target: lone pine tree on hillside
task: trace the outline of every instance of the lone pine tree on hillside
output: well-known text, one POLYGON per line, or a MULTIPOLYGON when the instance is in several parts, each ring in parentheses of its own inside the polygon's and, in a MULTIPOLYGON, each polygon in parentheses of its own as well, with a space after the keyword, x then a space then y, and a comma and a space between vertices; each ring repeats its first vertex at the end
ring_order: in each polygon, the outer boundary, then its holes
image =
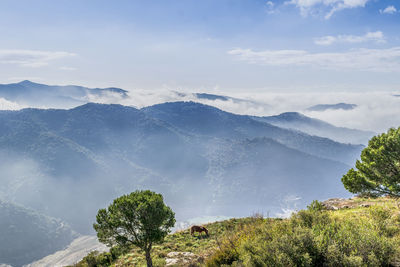
POLYGON ((392 128, 385 133, 376 136, 371 139, 367 147, 362 151, 360 160, 357 160, 355 166, 357 170, 352 168, 342 177, 342 181, 346 189, 352 193, 365 194, 376 196, 389 195, 397 198, 400 197, 400 128, 396 129, 392 128))
POLYGON ((151 250, 154 243, 161 242, 175 224, 175 216, 173 210, 164 204, 162 195, 148 190, 144 191, 137 191, 133 192, 128 195, 124 195, 114 200, 112 204, 106 209, 100 209, 96 217, 97 222, 93 226, 97 233, 98 240, 110 246, 119 245, 123 247, 134 245, 142 249, 145 253, 148 267, 152 266, 151 250))

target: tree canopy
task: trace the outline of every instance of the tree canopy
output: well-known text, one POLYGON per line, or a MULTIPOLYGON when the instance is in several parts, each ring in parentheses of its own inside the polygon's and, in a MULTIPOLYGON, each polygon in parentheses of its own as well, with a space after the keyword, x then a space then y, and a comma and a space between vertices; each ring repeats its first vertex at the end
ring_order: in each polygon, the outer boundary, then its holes
POLYGON ((342 178, 342 182, 347 190, 353 193, 364 194, 368 194, 374 196, 378 196, 387 195, 396 197, 400 197, 400 128, 395 129, 391 128, 385 133, 373 137, 369 142, 367 147, 361 152, 361 159, 356 161, 355 168, 350 169, 342 178))
POLYGON ((106 209, 100 209, 96 217, 97 222, 93 226, 97 233, 98 239, 109 246, 119 245, 125 247, 132 245, 138 246, 145 251, 148 266, 152 266, 150 253, 153 244, 162 241, 166 235, 170 232, 170 228, 174 226, 175 222, 175 216, 173 210, 164 204, 162 195, 148 190, 144 191, 137 191, 133 192, 128 195, 124 195, 114 200, 112 204, 106 209))

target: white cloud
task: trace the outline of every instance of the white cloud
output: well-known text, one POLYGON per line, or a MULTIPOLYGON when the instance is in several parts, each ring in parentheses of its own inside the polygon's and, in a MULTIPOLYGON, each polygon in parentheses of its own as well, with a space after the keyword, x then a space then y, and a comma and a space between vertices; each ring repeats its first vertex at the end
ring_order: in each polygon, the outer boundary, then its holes
POLYGON ((0 64, 12 64, 27 67, 40 67, 48 65, 52 61, 59 59, 74 56, 76 54, 67 52, 59 51, 50 51, 28 50, 14 50, 0 49, 0 64))
POLYGON ((235 57, 239 60, 252 64, 256 64, 270 66, 298 66, 302 67, 306 66, 324 69, 329 69, 344 70, 342 69, 361 71, 388 72, 400 72, 400 47, 392 47, 394 48, 382 49, 354 49, 344 52, 318 53, 313 53, 302 50, 274 50, 254 51, 251 49, 243 49, 239 48, 228 51, 229 54, 235 57))
POLYGON ((314 39, 314 43, 318 45, 331 45, 335 43, 359 43, 368 42, 385 43, 386 41, 384 36, 382 32, 381 31, 377 31, 375 32, 368 32, 364 35, 360 36, 354 35, 345 35, 331 36, 327 36, 316 38, 314 39))
POLYGON ((306 115, 324 120, 336 125, 350 128, 354 128, 374 131, 378 133, 385 132, 391 127, 400 127, 400 119, 398 115, 400 111, 400 98, 394 96, 390 93, 385 92, 381 93, 377 92, 372 92, 370 93, 349 93, 320 95, 317 99, 322 103, 335 103, 344 102, 357 104, 359 106, 352 110, 327 110, 323 112, 303 111, 306 115))
POLYGON ((400 94, 399 92, 395 93, 387 92, 356 92, 352 93, 344 92, 320 93, 314 92, 288 93, 266 92, 262 90, 258 92, 244 92, 215 91, 199 90, 202 92, 233 97, 243 101, 235 101, 231 100, 225 101, 220 100, 198 99, 192 94, 188 92, 183 95, 167 90, 154 91, 142 90, 130 91, 130 98, 102 102, 105 103, 118 103, 138 107, 142 107, 165 102, 178 101, 194 101, 213 106, 232 113, 247 115, 268 116, 293 111, 300 112, 308 116, 320 119, 339 126, 358 129, 369 130, 376 132, 383 132, 392 127, 400 127, 400 97, 395 97, 394 94, 400 94), (319 104, 333 104, 342 102, 345 103, 357 104, 357 108, 350 110, 327 110, 323 112, 308 111, 307 108, 319 104))
MULTIPOLYGON (((112 94, 103 96, 102 98, 89 98, 85 100, 102 103, 116 103, 140 108, 146 106, 165 102, 178 101, 194 101, 217 107, 226 111, 238 114, 263 116, 276 115, 285 112, 295 111, 300 112, 308 116, 323 120, 338 126, 381 132, 385 131, 391 127, 400 127, 400 98, 393 95, 400 95, 400 92, 357 92, 353 93, 343 92, 321 93, 314 92, 284 93, 280 93, 262 90, 249 92, 244 90, 241 92, 234 93, 229 91, 199 89, 197 92, 207 92, 213 94, 230 96, 242 101, 230 101, 202 99, 196 98, 194 94, 187 92, 183 94, 179 94, 168 89, 152 90, 135 90, 130 91, 130 98, 122 98, 112 94), (307 108, 317 104, 333 104, 342 102, 345 103, 357 104, 357 108, 350 110, 327 110, 322 112, 308 111, 307 108)), ((0 98, 0 110, 17 110, 28 106, 13 102, 0 98)))
POLYGON ((400 97, 395 97, 391 92, 359 92, 355 93, 339 92, 337 93, 270 93, 248 94, 249 99, 256 99, 261 103, 268 103, 270 107, 265 107, 259 110, 251 109, 245 109, 241 106, 232 104, 230 107, 226 106, 221 108, 235 113, 242 114, 267 115, 275 115, 283 112, 294 111, 300 112, 308 116, 323 120, 338 126, 358 129, 369 130, 379 133, 384 132, 391 127, 400 127, 400 118, 398 115, 400 112, 400 97), (347 103, 356 104, 357 108, 350 110, 327 110, 322 112, 308 111, 307 108, 317 104, 333 104, 342 102, 347 103))
POLYGON ((387 6, 385 9, 381 10, 380 8, 379 12, 382 14, 393 14, 397 12, 397 10, 393 5, 389 5, 391 6, 387 6))
POLYGON ((314 41, 315 44, 320 45, 330 45, 336 42, 337 42, 338 38, 339 37, 329 36, 325 36, 323 37, 315 38, 314 41))
POLYGON ((275 4, 271 1, 267 1, 266 4, 266 11, 268 14, 272 14, 275 13, 275 8, 274 10, 275 4))
MULTIPOLYGON (((362 92, 350 93, 346 92, 324 93, 308 92, 310 93, 278 93, 264 92, 238 93, 220 92, 216 94, 233 96, 241 99, 248 100, 248 102, 235 102, 231 101, 187 99, 218 107, 220 109, 238 114, 263 116, 276 115, 285 112, 296 111, 311 117, 317 118, 328 122, 338 126, 358 129, 369 130, 379 133, 386 131, 391 127, 400 127, 400 97, 393 96, 400 93, 382 92, 362 92), (307 108, 318 104, 335 104, 340 102, 347 103, 356 104, 357 108, 350 110, 327 110, 322 112, 312 111, 308 111, 307 108)), ((183 100, 176 98, 170 101, 183 100)), ((134 99, 135 95, 131 98, 134 99)))
POLYGON ((273 6, 274 8, 274 3, 271 1, 267 1, 266 4, 267 6, 272 8, 273 6))
POLYGON ((306 16, 311 13, 320 12, 324 12, 329 11, 324 15, 325 19, 329 19, 335 12, 345 9, 364 7, 369 0, 292 0, 285 3, 288 4, 292 4, 299 8, 302 15, 306 16))
POLYGON ((7 100, 3 98, 0 98, 0 110, 17 110, 27 107, 22 105, 21 105, 15 102, 12 102, 7 100))

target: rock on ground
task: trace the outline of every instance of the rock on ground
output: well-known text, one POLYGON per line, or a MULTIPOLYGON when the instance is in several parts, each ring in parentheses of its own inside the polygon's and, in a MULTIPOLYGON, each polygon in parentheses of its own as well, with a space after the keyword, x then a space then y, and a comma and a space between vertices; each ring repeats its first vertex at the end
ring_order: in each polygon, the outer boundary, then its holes
POLYGON ((204 259, 202 257, 190 252, 171 252, 167 254, 166 261, 166 266, 175 266, 177 265, 182 266, 186 266, 192 263, 196 262, 198 263, 203 262, 204 259))

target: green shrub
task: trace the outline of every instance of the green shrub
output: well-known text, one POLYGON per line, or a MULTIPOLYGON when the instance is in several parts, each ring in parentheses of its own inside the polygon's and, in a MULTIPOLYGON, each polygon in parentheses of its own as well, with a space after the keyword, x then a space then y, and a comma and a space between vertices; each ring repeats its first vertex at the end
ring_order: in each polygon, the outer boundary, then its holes
POLYGON ((243 242, 248 239, 252 239, 259 234, 262 229, 258 226, 263 225, 265 222, 269 222, 273 221, 269 219, 265 220, 259 215, 248 218, 245 223, 241 223, 237 224, 235 228, 230 224, 231 233, 227 234, 223 241, 216 240, 219 248, 212 256, 207 259, 206 266, 209 267, 217 267, 227 265, 242 266, 242 262, 238 259, 240 254, 238 250, 239 245, 243 242))
POLYGON ((106 252, 102 253, 100 253, 97 251, 91 251, 87 256, 82 259, 83 260, 74 266, 81 267, 104 267, 109 266, 112 262, 112 258, 111 253, 106 252))
POLYGON ((382 234, 388 234, 392 235, 393 234, 391 230, 389 228, 389 220, 391 217, 391 211, 388 209, 381 206, 374 206, 369 208, 369 212, 372 219, 377 230, 382 234))
POLYGON ((235 262, 239 260, 239 253, 233 248, 229 246, 224 246, 224 247, 220 249, 209 258, 206 264, 207 267, 216 267, 226 265, 231 265, 235 262))
POLYGON ((207 267, 216 267, 224 265, 230 265, 239 260, 239 253, 237 250, 238 245, 240 241, 241 236, 247 235, 246 234, 243 230, 237 234, 231 234, 225 238, 222 242, 217 241, 219 248, 209 259, 206 264, 207 267))
POLYGON ((391 238, 399 232, 396 217, 392 218, 390 209, 382 207, 371 207, 361 216, 353 216, 349 213, 339 216, 333 216, 334 213, 323 209, 319 202, 313 202, 307 209, 300 211, 287 220, 277 221, 265 221, 261 224, 256 225, 245 232, 237 233, 236 237, 230 246, 224 246, 217 250, 207 263, 207 266, 220 266, 224 264, 239 266, 285 266, 389 266, 398 254, 399 238, 391 238))
POLYGON ((123 255, 127 253, 132 249, 128 247, 115 246, 110 249, 110 253, 113 260, 115 260, 119 258, 119 256, 123 255))
POLYGON ((86 257, 85 256, 83 260, 87 265, 89 267, 96 267, 97 265, 97 260, 98 252, 96 251, 92 251, 94 252, 90 252, 86 257))
POLYGON ((276 223, 270 227, 265 227, 263 233, 255 238, 247 240, 241 247, 241 253, 240 258, 244 263, 245 266, 311 266, 313 259, 316 255, 315 251, 315 247, 312 234, 310 230, 305 228, 299 227, 292 228, 288 223, 283 222, 281 223, 276 223))
POLYGON ((311 204, 307 206, 307 209, 310 211, 319 211, 326 210, 325 206, 322 204, 323 203, 317 200, 313 200, 311 204))

